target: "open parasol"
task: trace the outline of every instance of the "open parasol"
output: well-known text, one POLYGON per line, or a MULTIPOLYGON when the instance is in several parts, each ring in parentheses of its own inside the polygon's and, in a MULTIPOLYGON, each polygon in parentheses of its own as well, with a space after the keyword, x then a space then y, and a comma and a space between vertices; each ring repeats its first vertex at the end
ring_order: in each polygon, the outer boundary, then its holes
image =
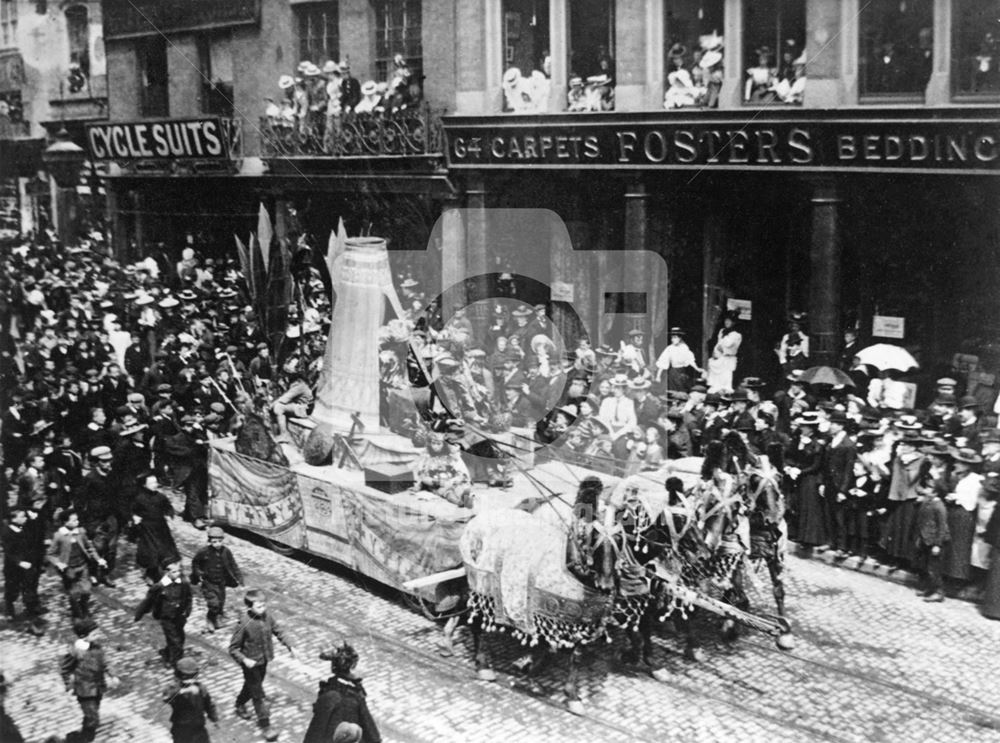
POLYGON ((897 345, 881 343, 870 346, 860 351, 856 355, 860 363, 870 365, 882 371, 891 369, 905 372, 914 368, 919 368, 918 361, 905 349, 897 345))
POLYGON ((840 385, 854 387, 855 384, 848 374, 841 370, 830 366, 817 366, 808 369, 803 372, 800 378, 800 382, 811 384, 824 384, 834 386, 840 385))

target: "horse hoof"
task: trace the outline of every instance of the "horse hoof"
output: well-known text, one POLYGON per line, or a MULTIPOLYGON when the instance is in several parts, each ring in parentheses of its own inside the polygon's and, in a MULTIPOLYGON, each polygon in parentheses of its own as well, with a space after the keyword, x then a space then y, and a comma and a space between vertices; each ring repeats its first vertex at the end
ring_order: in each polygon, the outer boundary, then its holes
POLYGON ((567 710, 571 713, 578 716, 583 716, 585 709, 582 701, 575 699, 567 702, 567 710))
POLYGON ((776 645, 779 649, 787 651, 794 649, 795 645, 795 637, 790 633, 781 633, 776 639, 776 645))
POLYGON ((656 680, 662 683, 669 683, 671 679, 670 673, 664 668, 652 670, 652 677, 656 680))
POLYGON ((482 681, 493 682, 497 681, 497 676, 495 672, 489 668, 484 668, 477 671, 477 678, 482 681))

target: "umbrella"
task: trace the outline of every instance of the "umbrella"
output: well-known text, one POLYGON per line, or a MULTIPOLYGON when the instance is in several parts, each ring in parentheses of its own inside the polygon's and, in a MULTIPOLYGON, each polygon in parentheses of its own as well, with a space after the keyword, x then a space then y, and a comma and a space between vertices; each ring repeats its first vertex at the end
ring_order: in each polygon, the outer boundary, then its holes
POLYGON ((905 372, 913 368, 919 368, 919 365, 912 355, 902 347, 884 343, 870 346, 862 350, 856 355, 860 363, 871 365, 882 371, 892 369, 905 372))
POLYGON ((834 386, 841 385, 853 387, 856 385, 847 373, 841 370, 830 366, 817 366, 808 369, 803 372, 800 379, 803 383, 814 384, 824 384, 834 386))

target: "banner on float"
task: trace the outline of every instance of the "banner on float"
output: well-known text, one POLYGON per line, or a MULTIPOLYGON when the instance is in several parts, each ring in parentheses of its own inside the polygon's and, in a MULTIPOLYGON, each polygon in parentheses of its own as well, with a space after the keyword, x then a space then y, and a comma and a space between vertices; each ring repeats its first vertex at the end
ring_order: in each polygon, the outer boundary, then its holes
POLYGON ((200 118, 88 124, 86 128, 88 146, 93 161, 177 160, 223 160, 229 158, 227 138, 222 119, 215 117, 200 118))

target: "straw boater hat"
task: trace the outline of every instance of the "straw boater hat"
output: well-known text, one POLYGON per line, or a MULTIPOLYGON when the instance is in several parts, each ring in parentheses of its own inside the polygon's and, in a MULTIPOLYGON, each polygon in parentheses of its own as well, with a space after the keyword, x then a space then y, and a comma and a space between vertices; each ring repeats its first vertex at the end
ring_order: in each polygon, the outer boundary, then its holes
POLYGON ((122 429, 119 433, 120 437, 128 436, 142 431, 146 429, 147 425, 139 422, 137 418, 132 415, 128 415, 123 420, 122 425, 122 429))
POLYGON ((154 301, 154 297, 149 294, 144 293, 135 298, 135 304, 141 306, 152 304, 154 301))
POLYGON ((520 68, 515 67, 510 67, 505 72, 503 76, 503 83, 509 85, 515 83, 521 76, 520 68))
POLYGON ((610 380, 613 387, 629 387, 629 382, 628 377, 624 374, 618 374, 610 380))
POLYGON ((652 386, 649 380, 645 378, 635 378, 628 383, 629 389, 635 391, 649 390, 652 386))
POLYGON ((322 71, 325 74, 341 74, 341 69, 339 64, 329 59, 323 66, 322 71))
POLYGON ((180 303, 178 299, 170 295, 168 295, 158 303, 159 307, 166 309, 172 308, 178 306, 180 303))
POLYGON ((361 87, 361 91, 362 95, 368 96, 372 95, 376 92, 377 88, 376 82, 373 80, 367 80, 361 87))
POLYGON ((288 74, 279 76, 278 87, 283 90, 288 89, 294 86, 295 82, 294 78, 288 74))
POLYGON ((982 463, 982 458, 973 448, 962 448, 952 454, 953 461, 973 465, 982 463))

